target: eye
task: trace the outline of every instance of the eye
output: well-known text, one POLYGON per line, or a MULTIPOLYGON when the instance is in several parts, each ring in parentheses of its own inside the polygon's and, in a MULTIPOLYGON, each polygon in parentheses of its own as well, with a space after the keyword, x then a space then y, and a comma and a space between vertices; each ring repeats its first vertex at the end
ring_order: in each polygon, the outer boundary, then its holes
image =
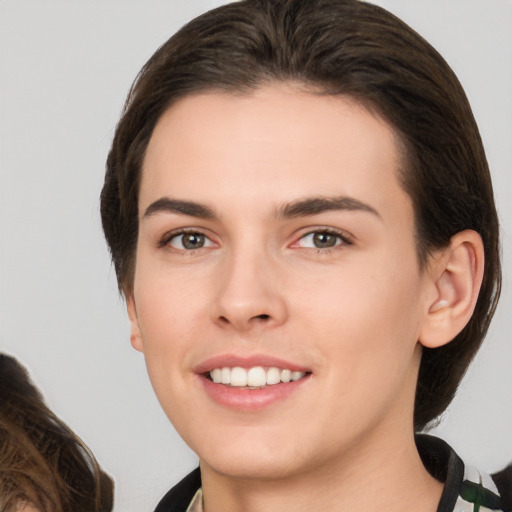
POLYGON ((202 233, 189 231, 191 232, 183 232, 174 234, 165 241, 165 245, 168 245, 175 249, 188 251, 202 248, 207 247, 214 245, 212 241, 205 235, 202 233))
POLYGON ((344 244, 348 245, 352 243, 347 238, 336 232, 325 230, 319 230, 317 231, 307 233, 300 238, 295 245, 302 248, 325 249, 329 249, 344 244))

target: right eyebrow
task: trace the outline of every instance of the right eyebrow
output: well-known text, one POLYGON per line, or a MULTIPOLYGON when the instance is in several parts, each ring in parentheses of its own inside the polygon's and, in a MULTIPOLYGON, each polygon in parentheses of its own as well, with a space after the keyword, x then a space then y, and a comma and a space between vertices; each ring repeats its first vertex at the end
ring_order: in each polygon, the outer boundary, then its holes
POLYGON ((203 204, 191 201, 179 200, 167 197, 163 197, 150 204, 144 213, 143 218, 149 217, 158 213, 171 213, 190 216, 199 218, 208 219, 216 218, 215 212, 210 208, 203 204))

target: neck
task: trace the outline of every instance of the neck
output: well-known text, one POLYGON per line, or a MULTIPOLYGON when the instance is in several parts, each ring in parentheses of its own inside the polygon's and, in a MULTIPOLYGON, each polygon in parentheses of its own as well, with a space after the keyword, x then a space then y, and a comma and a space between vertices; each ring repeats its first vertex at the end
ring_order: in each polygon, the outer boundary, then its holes
POLYGON ((201 463, 205 512, 295 512, 304 510, 321 510, 327 512, 343 510, 359 512, 381 508, 397 512, 413 510, 420 512, 435 512, 442 492, 442 485, 430 476, 423 466, 415 445, 413 433, 409 432, 394 441, 378 435, 379 443, 367 443, 363 449, 354 445, 343 458, 325 462, 304 473, 285 476, 279 479, 266 480, 260 479, 240 479, 220 474, 205 464, 201 463))
POLYGON ((416 382, 421 350, 416 349, 416 365, 411 365, 407 379, 408 385, 404 385, 392 405, 383 416, 376 417, 373 423, 367 423, 365 428, 329 453, 318 451, 316 459, 307 454, 303 457, 298 446, 297 459, 280 472, 275 466, 271 479, 270 472, 263 469, 260 475, 241 478, 238 468, 228 474, 217 471, 202 460, 201 466, 205 512, 294 512, 316 510, 327 512, 363 512, 380 509, 396 512, 435 512, 441 496, 443 485, 430 476, 424 467, 415 444, 412 422, 415 387, 409 383, 416 382))

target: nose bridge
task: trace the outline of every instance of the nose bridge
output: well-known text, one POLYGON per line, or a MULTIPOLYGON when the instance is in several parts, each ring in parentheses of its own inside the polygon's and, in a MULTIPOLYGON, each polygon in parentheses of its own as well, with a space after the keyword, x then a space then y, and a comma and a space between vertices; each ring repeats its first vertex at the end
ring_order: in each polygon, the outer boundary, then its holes
POLYGON ((234 245, 227 255, 221 270, 222 274, 219 278, 220 283, 213 314, 215 320, 223 325, 230 325, 239 330, 247 330, 262 323, 276 325, 283 322, 286 316, 286 307, 284 295, 277 285, 278 269, 278 264, 263 244, 258 244, 247 240, 234 245))

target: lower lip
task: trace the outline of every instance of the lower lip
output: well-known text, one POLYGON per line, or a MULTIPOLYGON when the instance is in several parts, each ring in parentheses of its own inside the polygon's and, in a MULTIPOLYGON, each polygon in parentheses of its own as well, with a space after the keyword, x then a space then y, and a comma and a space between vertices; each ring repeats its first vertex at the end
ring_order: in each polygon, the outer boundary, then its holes
POLYGON ((307 374, 306 376, 296 381, 285 383, 277 384, 258 389, 253 389, 239 388, 221 384, 214 383, 203 375, 198 375, 202 385, 208 396, 219 405, 233 409, 251 411, 257 411, 282 401, 290 396, 309 380, 311 374, 307 374))

